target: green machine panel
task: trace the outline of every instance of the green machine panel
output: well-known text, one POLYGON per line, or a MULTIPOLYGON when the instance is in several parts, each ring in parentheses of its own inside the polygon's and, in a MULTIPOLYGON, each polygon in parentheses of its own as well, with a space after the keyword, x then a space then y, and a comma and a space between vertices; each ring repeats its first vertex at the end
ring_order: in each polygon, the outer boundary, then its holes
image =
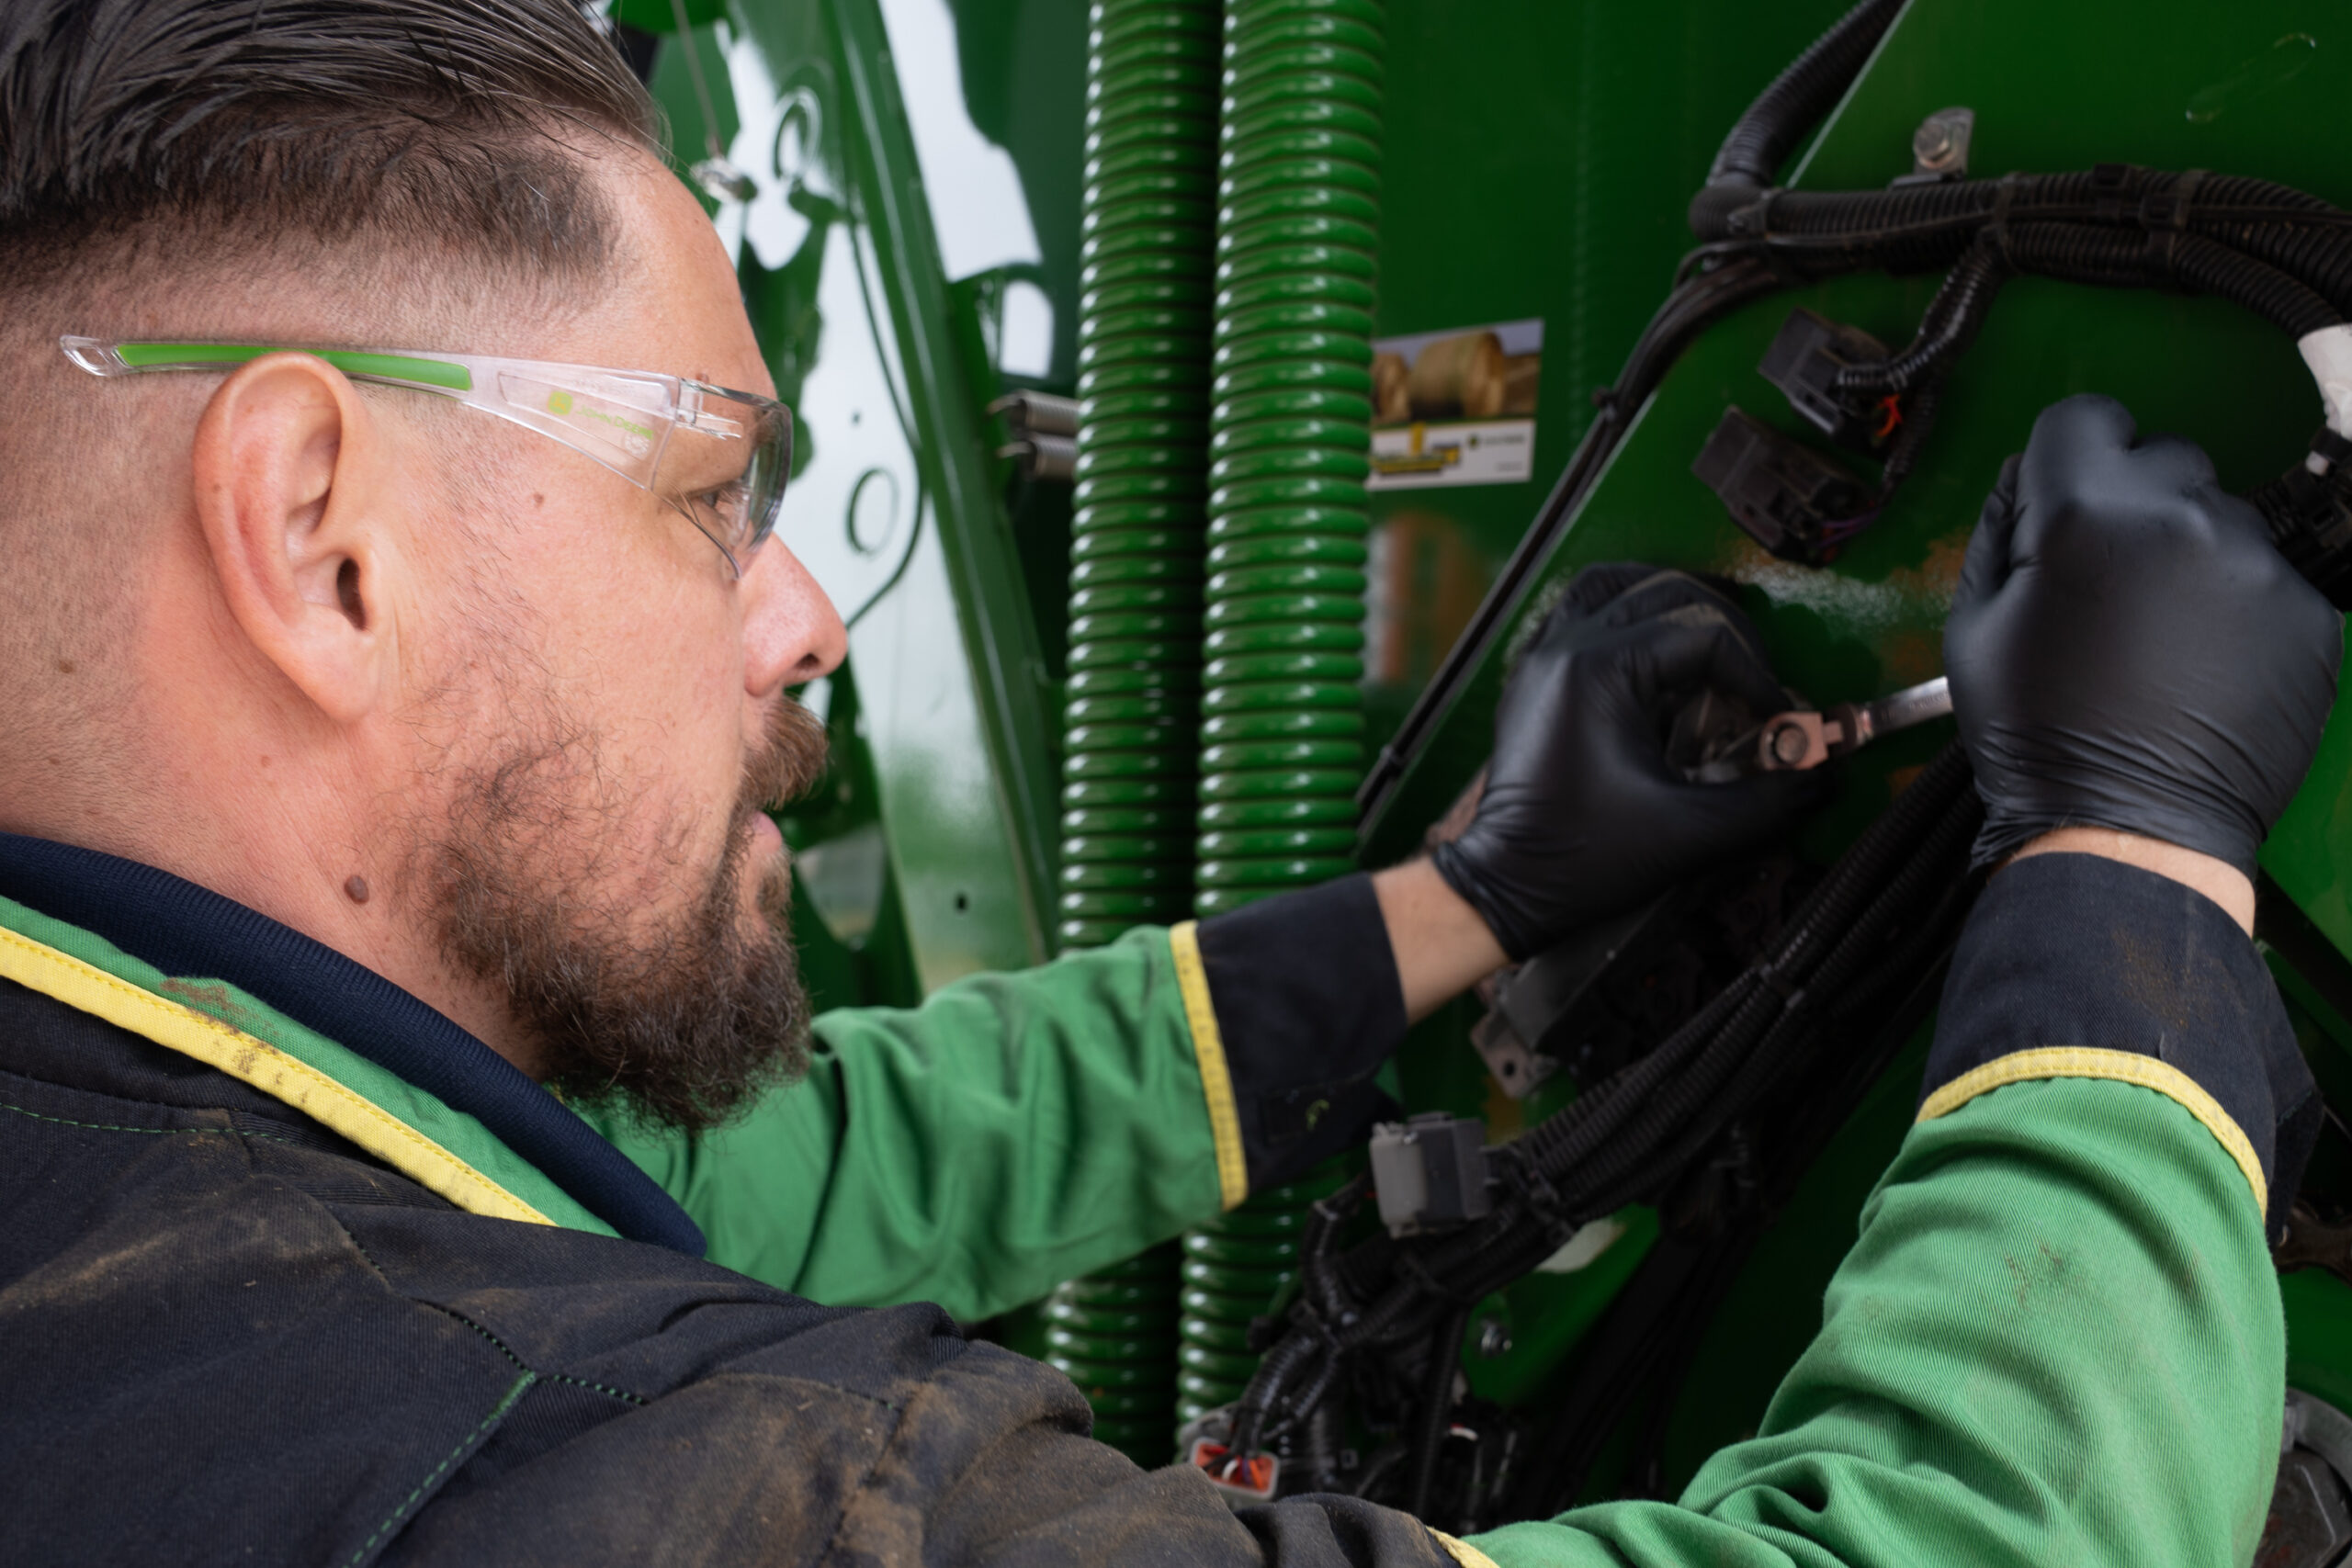
MULTIPOLYGON (((1634 558, 1719 573, 1743 584, 1785 680, 1823 704, 1880 695, 1940 672, 1940 629, 1970 528, 2005 457, 2020 448, 2040 409, 2075 391, 2100 390, 2126 401, 2146 430, 2187 434, 2211 452, 2224 484, 2242 492, 2297 462, 2322 409, 2291 341, 2244 311, 2211 299, 2083 288, 2030 276, 2010 283, 1951 383, 1927 457, 1878 521, 1826 570, 1775 559, 1737 530, 1690 467, 1725 408, 1734 404, 1795 438, 1820 442, 1755 368, 1789 310, 1804 306, 1897 344, 1908 341, 1941 274, 1905 278, 1863 276, 1783 293, 1747 308, 1701 338, 1652 398, 1538 578, 1555 580, 1593 562, 1634 558)), ((1871 190, 1910 171, 1912 130, 1928 112, 1962 105, 1976 112, 1971 172, 2058 171, 2118 162, 2258 175, 2342 202, 2352 189, 2324 135, 2313 135, 2352 70, 2338 11, 2290 3, 2198 14, 2194 26, 2147 27, 2144 8, 1915 0, 1790 182, 1800 188, 1871 190)), ((1659 1472, 1626 1483, 1670 1494, 1711 1450, 1752 1429, 1781 1374, 1817 1325, 1821 1290, 1852 1235, 1860 1203, 1909 1121, 1920 1055, 1905 1052, 1771 1229, 1690 1359, 1659 1472)), ((2340 950, 2352 951, 2342 867, 2351 821, 2340 808, 2352 784, 2352 719, 2338 712, 2307 785, 2265 853, 2266 870, 2340 950)), ((1498 655, 1478 672, 1369 833, 1373 863, 1405 854, 1480 763, 1501 671, 1498 655)), ((1888 740, 1848 764, 1838 798, 1807 831, 1806 849, 1825 858, 1849 839, 1950 734, 1949 724, 1888 740)), ((1462 1066, 1462 1016, 1419 1032, 1405 1081, 1459 1110, 1471 1110, 1484 1088, 1462 1066)), ((2299 1274, 2290 1293, 2291 1339, 2316 1346, 2343 1344, 2347 1301, 2339 1280, 2299 1274)), ((1676 217, 1702 172, 1703 152, 1669 180, 1623 199, 1676 217)), ((2340 1026, 2307 1030, 2307 1049, 2322 1057, 2352 1045, 2340 1026)), ((1498 320, 1526 307, 1498 289, 1498 309, 1454 306, 1454 320, 1498 320)), ((1391 247, 1407 248, 1413 202, 1392 193, 1391 247)), ((1446 242, 1476 257, 1475 226, 1457 211, 1446 242)), ((1446 520, 1479 540, 1484 495, 1446 520)), ((2318 1349, 2295 1372, 2335 1385, 2318 1349)), ((1668 265, 1652 262, 1650 299, 1662 298, 1668 265)), ((1537 220, 1516 213, 1491 231, 1527 232, 1537 220)), ((1546 429, 1538 481, 1557 471, 1546 429)), ((1523 516, 1533 512, 1532 484, 1517 491, 1523 516)), ((1545 334, 1547 378, 1557 334, 1545 334)), ((1384 276, 1418 276, 1409 261, 1384 276)))
MULTIPOLYGON (((714 101, 707 115, 673 38, 653 72, 688 164, 711 122, 760 195, 713 209, 741 252, 746 302, 807 440, 785 530, 852 623, 849 666, 807 695, 833 729, 835 773, 786 823, 800 866, 796 918, 821 1002, 905 1002, 959 973, 1035 963, 1050 945, 1069 492, 1001 460, 990 402, 1006 390, 1074 391, 1087 14, 1080 0, 739 0, 690 17, 714 101)), ((1753 95, 1846 7, 1835 0, 1668 0, 1635 7, 1606 0, 1387 0, 1376 358, 1366 698, 1374 750, 1405 721, 1526 532, 1692 242, 1684 213, 1723 135, 1753 95)), ((2241 492, 2298 462, 2322 411, 2290 341, 2219 300, 2016 279, 1952 377, 1922 463, 1877 521, 1826 568, 1775 558, 1736 528, 1690 465, 1728 406, 1814 446, 1822 444, 1756 367, 1790 310, 1804 306, 1897 345, 1909 340, 1941 276, 1857 276, 1771 295, 1705 332, 1667 376, 1520 599, 1589 563, 1634 558, 1722 574, 1739 585, 1787 682, 1820 704, 1874 697, 1940 672, 1940 627, 1981 500, 2044 405, 2080 390, 2120 397, 2143 426, 2195 438, 2241 492)), ((2257 175, 2352 204, 2335 111, 2352 93, 2348 14, 2319 0, 2245 0, 2230 7, 2125 1, 1912 0, 1828 123, 1782 178, 1800 189, 1873 191, 1911 172, 1913 130, 1935 110, 1973 110, 1970 173, 2059 172, 2114 163, 2257 175)), ((1712 1449, 1753 1428, 1781 1373, 1818 1323, 1823 1288, 1912 1111, 1928 1024, 1903 1049, 1765 1230, 1707 1320, 1681 1325, 1674 1371, 1593 1473, 1591 1490, 1671 1494, 1712 1449)), ((2341 1104, 2352 1083, 2352 716, 2338 713, 2307 785, 2265 852, 2273 962, 2316 1072, 2341 1104)), ((1631 1209, 1582 1255, 1478 1303, 1461 1350, 1472 1393, 1507 1410, 1541 1413, 1566 1396, 1582 1339, 1659 1241, 1657 1215, 1631 1209)), ((1475 667, 1363 831, 1365 865, 1403 858, 1484 761, 1502 654, 1475 667)), ((1462 1001, 1417 1028, 1394 1073, 1406 1107, 1481 1115, 1506 1138, 1575 1095, 1564 1077, 1521 1101, 1503 1095, 1467 1041, 1478 1005, 1462 1001)), ((1888 739, 1851 761, 1798 848, 1813 863, 1833 859, 1950 737, 1949 723, 1888 739)), ((2352 1286, 2311 1269, 2287 1277, 2293 1382, 2340 1404, 2352 1398, 2352 1286)), ((2352 1146, 2324 1151, 2311 1179, 2326 1197, 2352 1197, 2352 1146)), ((662 18, 632 0, 622 18, 663 32, 662 18)))

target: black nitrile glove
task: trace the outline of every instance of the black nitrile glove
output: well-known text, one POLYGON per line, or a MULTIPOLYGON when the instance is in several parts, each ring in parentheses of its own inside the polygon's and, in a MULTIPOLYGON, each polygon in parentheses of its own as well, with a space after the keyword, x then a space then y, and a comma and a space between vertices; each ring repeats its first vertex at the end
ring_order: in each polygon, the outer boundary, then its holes
POLYGON ((2341 616, 2276 552, 2254 507, 2222 491, 2207 457, 2190 442, 2162 436, 2135 445, 2133 419, 2113 400, 2080 395, 2042 412, 2023 456, 2007 464, 1970 544, 1944 638, 1956 718, 1987 811, 1973 857, 1979 867, 2000 861, 2049 829, 2075 824, 2127 830, 2217 857, 2252 875, 2259 845, 2301 784, 2329 714, 2342 648, 2341 616))
POLYGON ((1765 662, 1752 625, 1730 599, 1691 576, 1645 566, 1611 564, 1582 571, 1534 634, 1505 685, 1484 790, 1468 828, 1431 852, 1436 869, 1477 910, 1514 961, 1540 953, 1584 923, 1638 906, 1708 863, 1772 836, 1821 795, 1825 781, 1807 773, 1768 774, 1722 784, 1690 784, 1668 760, 1665 739, 1679 709, 1710 687, 1763 716, 1792 705, 1765 662))

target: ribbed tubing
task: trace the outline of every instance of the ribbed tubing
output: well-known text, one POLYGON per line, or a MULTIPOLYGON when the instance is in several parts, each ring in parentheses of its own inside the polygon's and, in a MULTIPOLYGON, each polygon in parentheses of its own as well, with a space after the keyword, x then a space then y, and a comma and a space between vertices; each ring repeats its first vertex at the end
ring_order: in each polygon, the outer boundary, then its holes
POLYGON ((1383 17, 1377 0, 1227 0, 1220 160, 1207 570, 1196 911, 1204 917, 1352 869, 1355 790, 1363 767, 1361 694, 1373 320, 1384 67, 1383 17))
POLYGON ((1091 17, 1079 330, 1080 411, 1073 536, 1058 937, 1063 948, 1103 944, 1133 925, 1181 919, 1189 904, 1198 713, 1204 479, 1215 238, 1216 73, 1221 15, 1210 0, 1096 0, 1091 17))
POLYGON ((1166 1464, 1173 1455, 1179 1253, 1172 1244, 1148 1250, 1121 1265, 1058 1285, 1046 1303, 1046 1361, 1071 1379, 1093 1407, 1095 1438, 1149 1468, 1166 1464))
MULTIPOLYGON (((1223 20, 1216 0, 1098 0, 1091 6, 1079 333, 1079 412, 1057 942, 1064 950, 1105 943, 1134 925, 1182 919, 1191 902, 1215 235, 1218 52, 1223 20)), ((1048 1361, 1072 1378, 1094 1405, 1097 1436, 1148 1467, 1170 1461, 1174 1437, 1177 1251, 1172 1245, 1058 1288, 1047 1303, 1048 1361)))
MULTIPOLYGON (((1227 0, 1219 178, 1216 310, 1196 910, 1204 918, 1352 870, 1356 790, 1363 768, 1362 660, 1372 359, 1385 46, 1378 0, 1227 0)), ((1185 1237, 1179 1412, 1186 1420, 1238 1398, 1257 1365, 1249 1333, 1295 1276, 1297 1247, 1312 1202, 1344 1180, 1344 1170, 1326 1169, 1267 1193, 1185 1237)))

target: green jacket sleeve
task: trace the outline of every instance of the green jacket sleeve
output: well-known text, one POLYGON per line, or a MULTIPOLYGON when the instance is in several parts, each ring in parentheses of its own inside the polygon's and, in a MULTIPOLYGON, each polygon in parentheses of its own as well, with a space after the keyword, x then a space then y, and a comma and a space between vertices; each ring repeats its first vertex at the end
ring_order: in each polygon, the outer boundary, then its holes
POLYGON ((1784 1568, 1963 1562, 1986 1568, 2247 1563, 2261 1535, 2278 1462, 2286 1366, 2282 1305, 2266 1240, 2266 1205, 2290 1202, 2319 1105, 2275 990, 2255 947, 2216 905, 2166 879, 2095 857, 2049 854, 1996 875, 1971 918, 1945 989, 1918 1121, 1865 1210, 1859 1240, 1827 1291, 1823 1328, 1778 1392, 1756 1438, 1715 1454, 1677 1503, 1616 1502, 1489 1533, 1473 1543, 1502 1566, 1585 1563, 1784 1568))
POLYGON ((710 1260, 828 1304, 869 1305, 927 1298, 968 1322, 1036 1297, 1057 1280, 1112 1262, 1218 1212, 1221 1190, 1206 1093, 1166 930, 1139 929, 1106 948, 1071 954, 1033 972, 972 976, 943 987, 915 1010, 837 1010, 816 1020, 807 1077, 766 1093, 746 1119, 704 1135, 656 1133, 607 1118, 604 1130, 705 1227, 710 1260))
POLYGON ((1860 1237, 1827 1292, 1823 1329, 1778 1392, 1758 1437, 1715 1454, 1677 1504, 1611 1503, 1476 1538, 1474 1543, 1502 1566, 1591 1563, 1770 1568, 1967 1563, 1984 1568, 2247 1563, 2264 1524, 2278 1453, 2284 1372, 2282 1314, 2256 1202, 2241 1168, 2197 1117, 2157 1090, 2122 1082, 2062 1078, 2015 1082, 1915 1128, 1865 1213, 1860 1237))
POLYGON ((1371 1079, 1404 1032, 1402 1003, 1385 927, 1366 878, 1358 876, 1261 902, 1199 925, 1138 929, 1108 947, 1073 953, 1033 971, 967 976, 911 1010, 838 1010, 816 1020, 808 1077, 764 1094, 745 1119, 705 1135, 655 1132, 603 1113, 598 1126, 675 1198, 706 1231, 711 1260, 828 1304, 880 1305, 923 1299, 971 1322, 1037 1297, 1060 1280, 1129 1257, 1362 1137, 1386 1102, 1371 1079))

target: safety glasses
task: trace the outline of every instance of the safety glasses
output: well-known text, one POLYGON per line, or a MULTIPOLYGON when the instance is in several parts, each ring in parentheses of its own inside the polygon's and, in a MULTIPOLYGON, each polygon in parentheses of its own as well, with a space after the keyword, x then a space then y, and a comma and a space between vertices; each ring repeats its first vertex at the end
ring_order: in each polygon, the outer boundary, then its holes
POLYGON ((64 335, 60 345, 73 363, 96 376, 116 377, 151 371, 222 371, 274 352, 311 354, 356 380, 401 387, 446 397, 544 434, 584 455, 679 510, 718 547, 739 576, 750 556, 775 528, 790 467, 793 421, 788 408, 771 399, 658 373, 475 355, 277 345, 107 341, 64 335))

